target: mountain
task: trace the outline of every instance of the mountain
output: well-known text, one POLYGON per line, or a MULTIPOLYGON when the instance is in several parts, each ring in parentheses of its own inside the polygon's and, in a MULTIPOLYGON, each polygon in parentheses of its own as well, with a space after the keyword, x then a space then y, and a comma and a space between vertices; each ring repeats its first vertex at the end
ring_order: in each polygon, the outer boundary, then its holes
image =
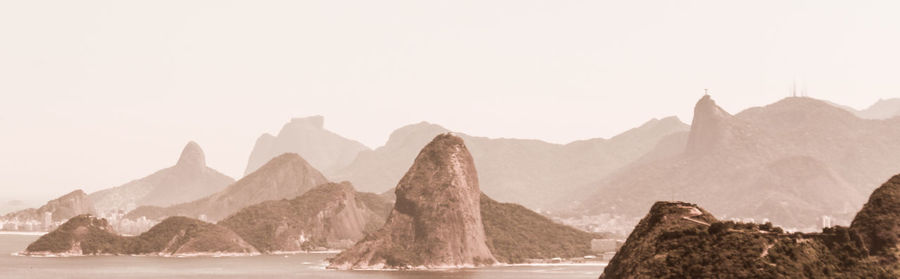
MULTIPOLYGON (((594 139, 578 141, 563 145, 534 140, 475 137, 457 133, 466 143, 479 167, 479 178, 484 192, 498 200, 519 203, 532 208, 546 207, 576 190, 578 186, 610 172, 636 160, 655 147, 659 140, 672 134, 687 131, 689 127, 674 117, 650 120, 641 126, 609 139, 594 139)), ((373 192, 383 192, 391 188, 401 178, 420 150, 435 136, 450 131, 438 125, 423 122, 403 127, 393 132, 385 145, 374 150, 360 152, 357 158, 347 167, 333 175, 333 180, 349 180, 362 191, 373 192)))
POLYGON ((156 225, 147 232, 135 237, 127 237, 116 234, 105 218, 101 219, 88 215, 80 215, 71 219, 55 230, 41 237, 27 247, 24 254, 29 255, 152 255, 167 256, 171 255, 230 254, 254 254, 258 253, 253 247, 245 242, 236 234, 224 227, 184 217, 171 217, 156 225))
POLYGON ((900 118, 885 120, 865 120, 821 101, 809 98, 788 98, 767 106, 748 109, 733 116, 717 106, 708 95, 697 101, 693 122, 686 141, 678 138, 667 138, 639 160, 596 181, 581 186, 582 197, 573 204, 571 199, 558 201, 559 208, 568 208, 577 215, 591 215, 608 214, 635 221, 641 216, 642 210, 657 200, 672 200, 676 198, 704 205, 728 218, 768 219, 779 225, 804 230, 813 230, 823 215, 834 218, 838 224, 848 224, 854 213, 862 205, 865 195, 881 183, 871 177, 883 177, 894 173, 900 165, 900 138, 900 118))
MULTIPOLYGON (((41 223, 45 221, 44 216, 49 213, 52 222, 61 222, 78 215, 85 214, 96 214, 96 209, 86 193, 79 189, 48 202, 39 208, 35 209, 27 209, 7 214, 0 219, 7 220, 18 220, 21 222, 33 221, 41 223)), ((51 224, 43 224, 48 227, 51 224)))
POLYGON ((722 222, 697 205, 683 202, 657 202, 635 228, 624 245, 609 263, 599 278, 710 278, 715 277, 748 278, 897 278, 900 274, 900 259, 898 255, 900 232, 900 175, 896 175, 874 191, 863 208, 855 217, 850 227, 831 227, 817 233, 785 233, 783 229, 767 224, 722 222))
POLYGON ((313 167, 328 174, 345 167, 351 163, 360 152, 369 150, 369 148, 358 142, 346 138, 324 129, 324 119, 321 115, 303 118, 295 118, 283 126, 277 136, 273 136, 267 133, 260 136, 256 142, 249 158, 247 167, 245 171, 245 175, 249 174, 256 170, 270 160, 284 153, 296 153, 306 159, 313 167))
POLYGON ((186 216, 200 219, 202 214, 211 221, 218 221, 248 206, 271 200, 278 200, 297 197, 314 187, 328 182, 326 178, 299 155, 292 153, 286 153, 274 158, 254 172, 214 194, 192 201, 168 207, 160 207, 150 206, 140 207, 127 214, 125 218, 134 219, 142 216, 152 219, 160 219, 170 216, 186 216))
POLYGON ((390 204, 376 195, 369 193, 357 193, 349 182, 329 183, 318 186, 291 200, 285 199, 265 202, 247 207, 223 220, 217 224, 231 229, 259 250, 263 252, 298 251, 309 250, 321 247, 332 249, 341 249, 348 248, 364 237, 366 233, 373 232, 382 226, 390 209, 390 204))
POLYGON ((103 190, 90 194, 91 199, 100 212, 116 211, 121 210, 127 211, 140 206, 168 206, 193 200, 204 197, 221 190, 226 186, 234 182, 233 179, 213 169, 206 166, 205 156, 203 151, 197 143, 190 141, 184 148, 175 166, 158 171, 148 176, 125 184, 120 186, 103 190))
POLYGON ((857 110, 851 107, 835 104, 833 105, 851 112, 857 116, 864 119, 872 119, 876 120, 881 119, 889 119, 895 117, 900 116, 900 98, 894 98, 890 99, 881 99, 869 107, 863 110, 857 110))
POLYGON ((453 267, 492 264, 496 261, 486 243, 485 231, 481 220, 480 203, 481 194, 473 159, 461 138, 448 134, 440 134, 422 150, 407 173, 399 182, 396 191, 397 200, 384 226, 355 245, 332 259, 329 267, 343 269, 392 267, 396 268, 419 267, 453 267))

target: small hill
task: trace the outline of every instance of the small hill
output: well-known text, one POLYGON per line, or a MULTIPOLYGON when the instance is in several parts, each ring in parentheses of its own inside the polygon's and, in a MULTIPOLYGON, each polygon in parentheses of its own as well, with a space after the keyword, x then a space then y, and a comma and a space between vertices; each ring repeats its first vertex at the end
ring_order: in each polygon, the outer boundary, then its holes
POLYGON ((7 214, 0 219, 1 220, 18 220, 22 222, 29 221, 35 221, 41 223, 45 221, 44 218, 45 214, 50 213, 52 222, 61 222, 78 215, 85 214, 96 214, 96 209, 86 193, 79 189, 48 202, 39 208, 35 209, 27 209, 7 214))
POLYGON ((481 207, 482 221, 484 225, 487 245, 498 262, 511 264, 522 263, 529 259, 549 259, 557 257, 566 258, 581 257, 593 254, 591 250, 591 239, 611 238, 610 235, 593 234, 560 224, 555 223, 548 218, 517 204, 497 202, 483 193, 480 201, 481 207))
POLYGON ((366 233, 373 232, 382 226, 390 210, 389 203, 372 194, 357 193, 349 182, 329 183, 315 187, 300 196, 290 200, 269 201, 247 207, 223 220, 218 224, 233 230, 259 250, 263 252, 290 251, 301 251, 319 248, 342 249, 348 248, 364 237, 366 233))
POLYGON ((235 181, 234 179, 206 166, 205 156, 203 151, 199 145, 193 141, 186 144, 175 166, 158 171, 148 176, 125 184, 120 186, 91 193, 90 197, 99 212, 117 211, 121 210, 126 212, 140 206, 168 206, 198 199, 219 191, 235 181))
POLYGON ((227 187, 221 191, 197 200, 168 207, 142 207, 128 213, 126 217, 134 219, 142 216, 157 220, 164 217, 173 216, 186 216, 198 219, 202 214, 212 221, 218 221, 232 214, 245 207, 266 201, 297 197, 314 187, 328 182, 324 176, 297 154, 285 153, 273 159, 256 171, 227 187))
POLYGON ((297 153, 308 161, 313 167, 329 174, 350 164, 360 152, 369 150, 369 148, 356 141, 348 139, 324 129, 324 116, 312 116, 304 118, 294 118, 289 123, 285 124, 277 135, 273 136, 267 133, 260 136, 256 142, 249 158, 247 167, 245 171, 245 175, 252 173, 271 159, 285 153, 297 153))
POLYGON ((894 177, 873 192, 868 202, 853 220, 851 227, 831 227, 817 233, 786 233, 780 228, 767 224, 721 222, 697 205, 680 202, 657 202, 634 229, 624 245, 605 269, 600 278, 710 278, 715 277, 748 278, 897 278, 900 274, 900 262, 897 257, 900 230, 900 175, 894 177))
POLYGON ((187 255, 210 254, 250 254, 257 253, 255 249, 241 239, 233 232, 223 227, 184 217, 175 217, 169 218, 158 224, 145 233, 135 237, 127 237, 116 234, 106 220, 87 215, 79 215, 71 219, 55 230, 43 236, 27 247, 24 254, 29 255, 187 255))

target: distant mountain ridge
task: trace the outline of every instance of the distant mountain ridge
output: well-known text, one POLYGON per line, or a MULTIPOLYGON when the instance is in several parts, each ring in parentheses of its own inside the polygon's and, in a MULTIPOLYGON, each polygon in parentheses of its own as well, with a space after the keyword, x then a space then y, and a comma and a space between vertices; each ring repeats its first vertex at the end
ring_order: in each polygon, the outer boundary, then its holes
POLYGON ((873 119, 877 120, 884 119, 889 119, 895 117, 900 116, 900 98, 893 98, 891 99, 880 99, 875 103, 866 109, 860 110, 847 106, 831 103, 833 105, 848 111, 863 119, 873 119))
POLYGON ((303 118, 293 118, 289 123, 285 124, 276 136, 271 135, 267 133, 260 136, 257 140, 252 151, 244 174, 247 175, 256 170, 270 160, 284 153, 295 153, 303 157, 314 167, 324 173, 329 174, 345 167, 353 161, 359 152, 371 150, 357 141, 351 140, 324 129, 324 116, 312 116, 303 118))
POLYGON ((673 140, 659 142, 668 145, 645 155, 648 159, 619 170, 597 182, 584 185, 582 190, 595 192, 583 197, 575 207, 580 214, 609 213, 638 218, 641 210, 656 200, 682 199, 702 204, 729 217, 762 219, 766 218, 779 225, 804 229, 814 228, 820 216, 829 215, 845 225, 863 202, 864 193, 879 185, 872 177, 882 177, 896 171, 900 161, 900 123, 900 119, 882 120, 865 120, 818 100, 807 98, 788 98, 767 106, 748 109, 733 116, 719 108, 708 95, 697 102, 693 123, 687 141, 673 140), (661 151, 664 155, 653 155, 661 151))
MULTIPOLYGON (((502 201, 519 203, 532 208, 548 207, 555 201, 575 190, 577 186, 608 173, 636 160, 655 147, 659 140, 673 134, 688 131, 689 127, 675 117, 650 120, 640 126, 609 139, 594 139, 578 141, 563 145, 534 140, 475 137, 460 133, 454 133, 464 139, 478 165, 482 190, 489 195, 502 201)), ((435 136, 450 131, 438 125, 423 122, 405 126, 394 131, 385 145, 374 150, 360 152, 357 158, 347 167, 333 175, 332 179, 337 181, 348 180, 362 191, 373 192, 383 192, 395 186, 419 151, 435 136)))
POLYGON ((126 218, 138 218, 142 216, 154 219, 159 219, 170 216, 185 216, 195 218, 205 217, 211 221, 218 221, 248 206, 271 200, 277 200, 295 198, 313 187, 329 182, 326 178, 299 155, 292 153, 285 153, 271 160, 259 169, 220 191, 199 199, 167 207, 146 206, 137 208, 127 214, 126 218))
POLYGON ((234 182, 234 179, 206 166, 205 155, 200 146, 191 140, 184 148, 177 162, 174 166, 158 171, 146 177, 132 181, 123 185, 91 193, 90 196, 99 212, 115 211, 122 210, 127 211, 142 206, 168 206, 200 198, 221 190, 226 186, 234 182))

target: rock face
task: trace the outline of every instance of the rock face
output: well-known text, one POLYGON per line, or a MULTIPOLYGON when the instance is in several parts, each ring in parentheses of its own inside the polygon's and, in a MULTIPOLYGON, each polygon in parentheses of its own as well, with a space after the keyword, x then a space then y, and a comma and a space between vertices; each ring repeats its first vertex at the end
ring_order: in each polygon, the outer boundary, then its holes
POLYGON ((269 201, 247 207, 218 223, 233 230, 259 250, 263 252, 281 252, 300 251, 325 248, 330 249, 346 249, 364 237, 366 233, 373 232, 382 226, 390 209, 390 204, 376 195, 368 193, 357 193, 349 182, 329 183, 315 187, 297 198, 286 200, 269 201))
MULTIPOLYGON (((659 140, 672 134, 686 132, 689 127, 674 116, 662 119, 654 119, 640 126, 609 139, 600 138, 578 141, 563 145, 534 140, 516 139, 496 139, 457 134, 464 139, 479 169, 481 188, 486 194, 500 201, 519 203, 531 208, 547 208, 556 200, 567 199, 569 195, 580 195, 585 191, 578 187, 636 160, 655 147, 659 140)), ((385 145, 374 150, 360 152, 357 158, 349 166, 329 177, 337 181, 344 180, 351 181, 360 191, 375 192, 384 192, 395 186, 397 181, 402 178, 421 149, 438 134, 450 131, 436 124, 423 122, 400 128, 393 132, 385 145)))
POLYGON ((130 219, 138 218, 142 216, 152 219, 160 219, 171 216, 186 216, 199 219, 204 214, 209 221, 218 221, 232 214, 245 207, 266 201, 297 197, 313 187, 329 182, 320 172, 311 166, 299 155, 291 153, 287 153, 274 158, 261 168, 231 185, 221 191, 197 200, 168 207, 139 207, 125 216, 130 219))
POLYGON ((396 190, 397 200, 384 227, 364 239, 332 260, 330 267, 343 269, 392 267, 396 268, 417 267, 455 267, 491 264, 496 261, 487 245, 481 217, 480 204, 481 193, 473 160, 461 138, 448 134, 438 136, 422 150, 407 173, 400 181, 396 190))
POLYGON ((233 179, 213 169, 206 166, 205 156, 203 151, 197 143, 189 142, 184 148, 175 166, 158 171, 148 176, 125 184, 120 186, 103 190, 89 194, 99 212, 115 211, 122 210, 126 212, 140 206, 168 206, 201 198, 222 190, 228 185, 234 182, 233 179))
POLYGON ((872 254, 888 257, 895 261, 899 260, 900 244, 900 174, 892 178, 874 191, 869 200, 857 214, 851 225, 851 230, 859 234, 862 238, 865 245, 872 254))
POLYGON ((696 104, 694 121, 687 142, 676 139, 661 141, 658 147, 638 161, 594 182, 584 185, 581 197, 563 202, 571 204, 575 200, 573 212, 578 215, 610 214, 637 221, 654 201, 679 199, 703 205, 730 218, 768 219, 781 226, 804 231, 816 231, 819 217, 828 215, 838 224, 848 224, 869 193, 882 182, 872 178, 892 175, 900 163, 900 141, 892 140, 900 137, 900 118, 884 120, 865 120, 821 101, 809 98, 788 98, 767 106, 748 109, 733 116, 719 108, 709 96, 705 96, 696 104))
POLYGON ((64 221, 75 216, 83 214, 96 214, 96 210, 88 196, 85 192, 79 189, 51 201, 37 209, 28 209, 8 214, 0 218, 4 220, 12 220, 16 219, 23 222, 33 220, 42 223, 47 212, 51 215, 51 221, 56 222, 64 221))
POLYGON ((285 124, 276 137, 266 133, 259 137, 252 151, 245 171, 245 175, 249 174, 256 170, 270 160, 284 153, 297 153, 308 161, 313 167, 329 174, 350 164, 360 152, 370 149, 357 141, 350 140, 323 128, 324 119, 321 115, 303 118, 294 118, 289 123, 285 124))
POLYGON ((843 227, 829 228, 821 233, 809 234, 787 234, 777 227, 748 223, 718 222, 702 209, 692 204, 677 202, 658 202, 631 234, 625 244, 609 263, 599 278, 714 278, 718 277, 739 278, 896 278, 897 261, 885 262, 873 257, 868 257, 858 235, 843 227))
POLYGON ((79 215, 69 220, 57 229, 43 236, 26 248, 25 255, 158 255, 162 256, 175 255, 183 255, 254 254, 258 253, 253 247, 245 242, 236 234, 224 227, 184 217, 175 217, 169 218, 158 224, 145 233, 135 237, 126 237, 117 235, 105 219, 96 218, 90 215, 79 215))

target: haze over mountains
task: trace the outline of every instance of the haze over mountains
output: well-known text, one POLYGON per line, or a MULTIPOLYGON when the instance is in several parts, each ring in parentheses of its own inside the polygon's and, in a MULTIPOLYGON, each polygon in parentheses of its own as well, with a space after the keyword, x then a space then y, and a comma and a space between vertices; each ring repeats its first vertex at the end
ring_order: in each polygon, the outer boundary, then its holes
POLYGON ((271 160, 257 170, 225 188, 221 191, 200 199, 167 207, 146 206, 138 208, 129 213, 126 217, 133 218, 143 216, 153 219, 160 219, 167 216, 187 216, 198 219, 202 214, 212 221, 218 221, 238 211, 245 207, 266 201, 295 198, 313 187, 329 182, 324 176, 298 155, 293 153, 285 153, 271 160))
POLYGON ((683 150, 677 153, 660 156, 647 155, 658 159, 643 161, 622 169, 609 176, 588 184, 583 189, 594 193, 584 196, 576 207, 583 214, 613 213, 637 219, 654 201, 678 199, 701 204, 725 217, 754 218, 758 221, 768 219, 779 225, 803 229, 812 229, 823 215, 833 216, 838 224, 846 224, 863 203, 866 194, 879 185, 878 178, 897 172, 900 164, 900 118, 881 120, 862 119, 848 112, 821 101, 809 98, 788 98, 767 106, 750 108, 734 116, 723 110, 707 95, 696 104, 693 122, 687 141, 662 141, 659 150, 683 150))
POLYGON ((250 155, 244 175, 248 175, 270 160, 284 153, 295 153, 300 155, 314 167, 327 175, 345 167, 355 159, 358 153, 370 149, 359 142, 347 139, 328 130, 324 129, 324 116, 313 116, 303 118, 294 118, 289 123, 285 124, 277 135, 273 136, 267 133, 260 136, 257 140, 250 155))
POLYGON ((226 186, 234 182, 233 179, 207 166, 204 152, 198 144, 192 141, 186 144, 177 162, 174 166, 158 171, 146 177, 132 181, 120 186, 103 190, 89 194, 99 212, 123 210, 128 211, 140 206, 168 206, 197 199, 222 190, 226 186))

